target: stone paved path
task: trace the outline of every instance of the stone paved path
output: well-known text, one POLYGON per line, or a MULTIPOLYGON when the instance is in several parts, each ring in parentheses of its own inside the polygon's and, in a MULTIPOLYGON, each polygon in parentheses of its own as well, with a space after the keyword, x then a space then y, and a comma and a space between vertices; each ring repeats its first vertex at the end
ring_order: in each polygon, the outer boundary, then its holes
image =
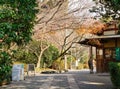
POLYGON ((1 88, 0 86, 0 89, 113 89, 113 88, 112 84, 110 80, 110 76, 107 74, 89 74, 89 71, 83 70, 79 71, 70 71, 66 73, 58 74, 39 74, 35 76, 30 76, 26 77, 24 81, 12 81, 11 84, 2 86, 1 88))

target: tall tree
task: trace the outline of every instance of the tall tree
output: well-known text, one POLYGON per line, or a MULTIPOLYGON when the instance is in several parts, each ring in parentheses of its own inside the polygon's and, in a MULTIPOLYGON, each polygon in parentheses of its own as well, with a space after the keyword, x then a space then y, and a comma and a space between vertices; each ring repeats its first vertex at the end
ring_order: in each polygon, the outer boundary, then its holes
MULTIPOLYGON (((56 44, 59 48, 60 52, 60 56, 59 57, 66 55, 70 48, 76 43, 82 39, 83 34, 85 34, 85 32, 82 33, 82 30, 79 35, 76 33, 76 29, 79 29, 87 19, 91 19, 91 14, 87 10, 93 6, 93 3, 88 0, 54 0, 41 0, 43 1, 39 2, 39 7, 40 11, 37 16, 38 18, 36 22, 37 22, 37 25, 35 27, 35 31, 34 29, 35 35, 34 33, 34 38, 41 40, 47 39, 48 40, 54 44, 56 44)), ((89 22, 90 24, 90 21, 89 22)))
POLYGON ((40 41, 32 41, 27 47, 27 49, 33 53, 37 58, 37 68, 40 68, 42 66, 40 65, 41 63, 42 56, 46 49, 47 50, 49 47, 51 45, 46 42, 40 42, 43 40, 40 41))
POLYGON ((86 19, 91 18, 91 14, 88 11, 88 9, 92 7, 93 3, 88 0, 78 0, 74 1, 68 0, 42 0, 42 2, 38 1, 39 5, 39 13, 37 15, 38 18, 37 19, 35 29, 35 34, 38 34, 38 30, 46 30, 42 32, 46 32, 47 29, 47 32, 53 30, 58 30, 69 29, 73 29, 82 24, 86 19))
MULTIPOLYGON (((83 24, 85 20, 91 18, 91 16, 89 12, 88 11, 89 8, 92 7, 93 2, 92 4, 89 0, 78 0, 74 1, 68 0, 41 0, 43 1, 39 2, 39 7, 40 11, 37 16, 38 17, 37 22, 37 26, 36 24, 34 38, 39 39, 39 40, 43 39, 43 34, 47 33, 53 33, 51 32, 59 33, 57 37, 55 38, 56 37, 52 38, 58 41, 55 43, 60 43, 59 46, 64 45, 61 48, 61 53, 64 54, 72 45, 75 41, 75 40, 81 36, 79 35, 78 37, 74 36, 76 38, 72 38, 74 41, 74 42, 72 42, 72 40, 68 42, 68 38, 69 40, 71 36, 74 32, 75 34, 74 29, 78 28, 83 24), (63 38, 59 40, 58 40, 61 36, 60 37, 61 32, 63 38), (67 33, 65 36, 66 30, 67 28, 67 33), (69 45, 69 47, 67 46, 66 45, 69 45), (71 30, 72 28, 72 32, 71 30), (66 48, 64 47, 66 46, 66 48), (63 51, 64 49, 64 53, 63 51)), ((44 39, 45 38, 49 36, 44 35, 44 39)), ((50 34, 46 34, 48 35, 50 34)))
POLYGON ((10 54, 11 56, 14 48, 15 50, 15 46, 18 45, 24 44, 28 43, 31 39, 32 31, 34 24, 35 19, 37 11, 35 7, 37 6, 36 1, 37 0, 0 0, 0 83, 6 78, 10 79, 10 75, 12 64, 11 66, 12 60, 10 56, 10 54))

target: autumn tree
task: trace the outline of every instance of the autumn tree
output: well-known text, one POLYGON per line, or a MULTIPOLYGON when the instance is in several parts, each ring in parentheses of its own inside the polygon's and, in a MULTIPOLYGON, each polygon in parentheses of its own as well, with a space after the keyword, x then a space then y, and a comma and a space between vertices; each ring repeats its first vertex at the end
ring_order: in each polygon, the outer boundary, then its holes
POLYGON ((74 1, 66 0, 41 0, 43 1, 37 3, 39 3, 39 10, 40 10, 37 16, 38 18, 36 22, 37 25, 35 27, 34 34, 34 38, 40 40, 46 40, 46 39, 54 44, 56 44, 60 51, 60 56, 58 57, 61 57, 67 54, 67 53, 72 46, 82 39, 83 35, 86 33, 87 29, 86 30, 85 32, 79 31, 80 34, 77 33, 76 29, 79 29, 87 19, 91 19, 92 15, 89 13, 88 9, 92 7, 93 3, 89 1, 85 0, 78 0, 74 1))
POLYGON ((80 24, 88 18, 91 18, 91 14, 88 11, 88 9, 92 7, 93 3, 89 1, 85 0, 81 1, 77 0, 76 1, 62 0, 42 0, 42 2, 38 1, 39 5, 39 12, 37 16, 38 18, 36 22, 37 25, 36 26, 35 33, 37 30, 41 30, 46 29, 47 31, 56 30, 65 29, 69 28, 67 29, 73 29, 77 27, 75 26, 82 25, 80 24))
MULTIPOLYGON (((64 39, 64 44, 62 40, 61 42, 62 42, 64 46, 68 44, 67 42, 66 44, 66 40, 70 39, 70 36, 74 33, 75 33, 73 29, 80 28, 78 27, 82 25, 82 24, 87 18, 91 18, 90 13, 86 12, 88 11, 86 10, 92 6, 92 3, 90 2, 86 3, 86 0, 83 1, 69 2, 69 0, 52 0, 46 1, 48 0, 42 0, 42 1, 39 5, 40 11, 37 16, 38 17, 37 22, 37 24, 35 28, 35 33, 34 37, 37 39, 43 39, 43 38, 42 34, 55 32, 55 33, 60 32, 62 32, 64 35, 62 39, 64 39), (65 30, 67 30, 67 35, 65 35, 65 30), (76 5, 78 6, 73 8, 74 5, 76 5), (80 14, 78 16, 78 13, 82 13, 80 14), (71 30, 72 28, 72 32, 71 30), (80 4, 81 3, 83 4, 80 4)), ((48 36, 44 35, 44 38, 48 36)), ((79 38, 77 37, 73 38, 75 39, 79 38)), ((67 48, 65 49, 67 49, 71 48, 69 47, 67 48)), ((62 49, 64 49, 65 50, 63 46, 62 49)), ((63 52, 62 52, 63 54, 65 53, 63 52)), ((46 34, 48 35, 50 34, 46 34)))

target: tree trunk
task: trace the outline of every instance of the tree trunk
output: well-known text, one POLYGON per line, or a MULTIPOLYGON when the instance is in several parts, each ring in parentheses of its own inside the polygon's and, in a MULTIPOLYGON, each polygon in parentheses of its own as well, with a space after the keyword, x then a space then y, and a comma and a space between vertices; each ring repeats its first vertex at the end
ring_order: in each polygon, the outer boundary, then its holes
POLYGON ((40 55, 38 57, 37 68, 40 68, 41 56, 42 58, 43 51, 41 51, 40 55))
POLYGON ((42 56, 42 55, 47 48, 49 48, 49 44, 48 46, 41 50, 40 55, 38 57, 37 68, 40 68, 40 64, 42 56))

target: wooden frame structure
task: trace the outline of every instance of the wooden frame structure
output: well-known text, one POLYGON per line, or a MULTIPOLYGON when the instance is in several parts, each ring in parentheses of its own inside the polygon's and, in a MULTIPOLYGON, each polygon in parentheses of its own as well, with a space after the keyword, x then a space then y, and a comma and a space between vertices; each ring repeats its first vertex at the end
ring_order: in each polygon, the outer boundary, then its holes
POLYGON ((96 55, 96 72, 98 73, 109 72, 109 62, 120 62, 120 34, 118 34, 118 30, 119 31, 116 27, 116 24, 110 24, 110 26, 106 29, 102 31, 101 35, 90 38, 87 38, 80 42, 80 44, 82 44, 90 46, 90 55, 96 55), (96 47, 96 54, 92 54, 92 47, 96 47))

